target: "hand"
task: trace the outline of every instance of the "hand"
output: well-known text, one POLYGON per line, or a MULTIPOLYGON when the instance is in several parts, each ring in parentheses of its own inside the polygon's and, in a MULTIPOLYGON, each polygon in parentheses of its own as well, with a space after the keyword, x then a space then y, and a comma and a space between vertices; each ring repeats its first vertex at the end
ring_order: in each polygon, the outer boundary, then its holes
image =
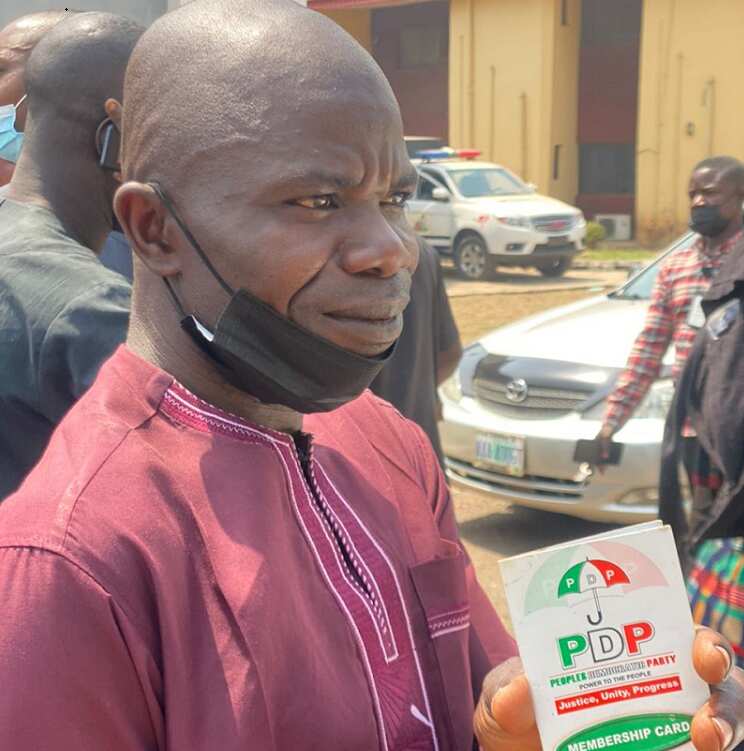
POLYGON ((733 651, 724 637, 710 629, 701 627, 697 630, 693 651, 693 663, 697 672, 711 687, 712 697, 696 714, 693 720, 691 734, 694 747, 699 751, 728 751, 744 740, 744 671, 734 666, 733 651))
POLYGON ((542 747, 536 725, 532 700, 527 679, 523 672, 521 660, 517 658, 511 658, 489 672, 484 681, 482 692, 474 715, 474 731, 480 747, 484 751, 541 751, 542 747))
MULTIPOLYGON (((707 628, 699 628, 696 634, 693 650, 693 663, 699 675, 711 685, 712 697, 696 714, 693 720, 691 734, 694 747, 699 751, 729 751, 744 739, 744 671, 733 667, 733 653, 730 646, 722 636, 707 628)), ((535 721, 534 710, 527 680, 522 671, 519 658, 512 658, 490 672, 486 677, 474 719, 474 730, 482 751, 542 751, 535 721)))
POLYGON ((615 430, 611 426, 603 425, 595 439, 599 447, 599 463, 596 467, 600 474, 604 474, 606 464, 610 457, 611 445, 615 430))

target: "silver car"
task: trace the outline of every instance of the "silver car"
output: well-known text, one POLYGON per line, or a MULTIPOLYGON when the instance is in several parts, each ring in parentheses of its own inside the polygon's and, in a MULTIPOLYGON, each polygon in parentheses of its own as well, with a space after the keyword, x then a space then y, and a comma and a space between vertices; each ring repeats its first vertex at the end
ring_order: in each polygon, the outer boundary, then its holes
POLYGON ((624 446, 621 465, 607 467, 605 474, 591 474, 591 469, 572 460, 577 440, 595 437, 601 425, 606 399, 625 364, 634 341, 642 327, 661 260, 670 252, 693 243, 694 235, 690 232, 616 291, 557 308, 500 328, 466 349, 456 373, 440 389, 443 406, 442 441, 450 477, 469 486, 492 492, 517 504, 603 522, 628 523, 654 518, 657 514, 660 449, 665 418, 673 396, 673 384, 669 375, 675 355, 672 348, 665 355, 662 373, 629 422, 614 438, 624 446))

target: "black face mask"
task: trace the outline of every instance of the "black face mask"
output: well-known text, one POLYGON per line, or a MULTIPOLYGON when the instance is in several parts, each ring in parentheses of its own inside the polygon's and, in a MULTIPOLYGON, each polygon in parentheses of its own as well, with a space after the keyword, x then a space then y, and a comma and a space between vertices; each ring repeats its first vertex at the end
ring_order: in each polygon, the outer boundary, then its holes
POLYGON ((705 237, 714 237, 721 234, 729 225, 729 220, 722 216, 718 206, 706 206, 693 207, 691 210, 691 220, 689 225, 692 230, 705 237))
POLYGON ((231 298, 219 317, 214 332, 210 331, 193 316, 185 312, 168 279, 164 280, 182 317, 181 325, 196 343, 218 366, 225 379, 237 388, 268 404, 280 404, 302 413, 326 412, 335 409, 356 398, 366 389, 392 355, 394 346, 378 357, 368 358, 348 351, 294 323, 244 289, 234 290, 228 285, 214 267, 159 186, 153 185, 155 191, 209 271, 231 298))

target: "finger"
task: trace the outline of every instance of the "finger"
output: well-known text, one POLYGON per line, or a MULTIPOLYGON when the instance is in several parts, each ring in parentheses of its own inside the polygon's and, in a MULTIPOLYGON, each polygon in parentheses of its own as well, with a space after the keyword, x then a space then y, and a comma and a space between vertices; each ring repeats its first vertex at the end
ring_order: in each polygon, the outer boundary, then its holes
POLYGON ((492 699, 490 705, 490 714, 499 727, 511 735, 522 735, 535 728, 535 718, 533 704, 528 682, 526 676, 520 675, 507 685, 499 690, 492 699))
POLYGON ((733 726, 728 720, 720 716, 716 716, 711 706, 708 704, 694 716, 691 728, 691 740, 696 751, 728 751, 733 747, 735 740, 733 726))
POLYGON ((715 685, 724 681, 729 674, 734 663, 734 655, 732 647, 724 637, 716 632, 706 627, 698 627, 696 630, 692 656, 695 669, 702 679, 710 685, 715 685))
POLYGON ((737 721, 735 716, 736 706, 720 706, 719 697, 714 695, 710 702, 703 707, 692 719, 692 726, 690 730, 690 738, 696 751, 729 751, 744 738, 744 727, 736 731, 737 721))
POLYGON ((481 751, 541 751, 542 747, 537 728, 534 725, 524 733, 514 734, 509 733, 499 726, 490 713, 485 701, 481 698, 474 717, 474 730, 481 751))

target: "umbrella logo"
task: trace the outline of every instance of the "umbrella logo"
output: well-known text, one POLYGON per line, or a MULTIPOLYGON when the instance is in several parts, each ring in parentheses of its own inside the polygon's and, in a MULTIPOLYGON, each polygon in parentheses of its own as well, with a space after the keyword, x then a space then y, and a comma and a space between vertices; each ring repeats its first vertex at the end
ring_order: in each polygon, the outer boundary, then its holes
POLYGON ((570 567, 561 577, 558 587, 558 599, 570 594, 580 594, 592 592, 597 612, 597 616, 587 615, 588 622, 592 625, 598 625, 603 619, 599 594, 599 590, 622 584, 630 584, 630 579, 624 570, 618 565, 607 560, 586 558, 586 559, 570 567))

